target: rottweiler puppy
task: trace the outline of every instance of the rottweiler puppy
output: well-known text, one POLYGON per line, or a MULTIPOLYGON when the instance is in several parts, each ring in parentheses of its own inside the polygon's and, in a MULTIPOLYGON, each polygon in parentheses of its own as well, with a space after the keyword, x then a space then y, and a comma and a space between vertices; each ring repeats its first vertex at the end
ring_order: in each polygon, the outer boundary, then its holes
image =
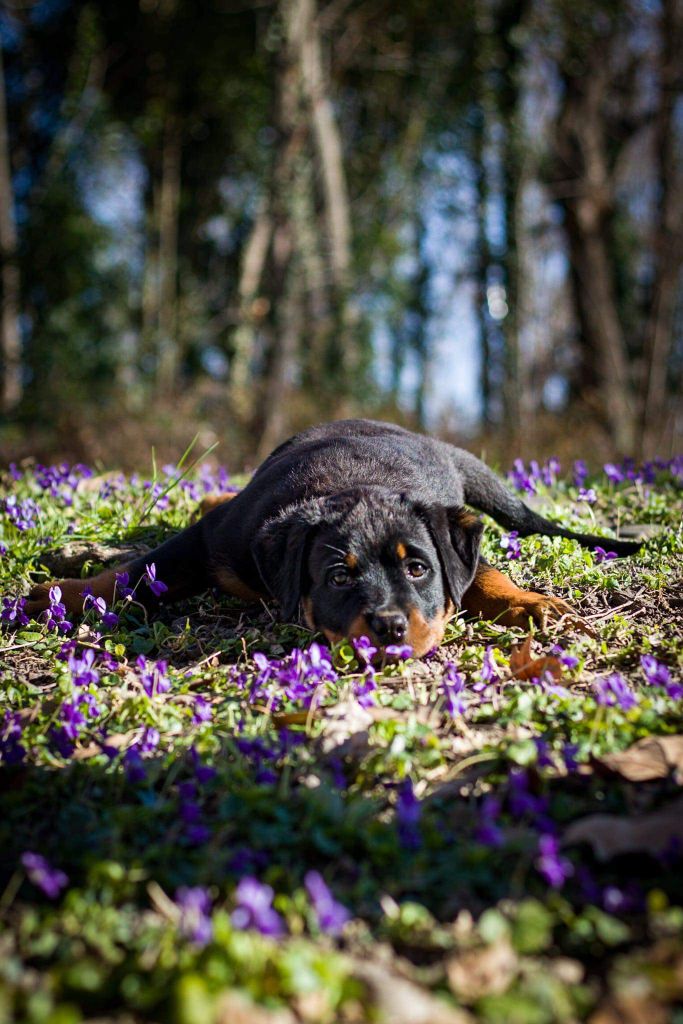
MULTIPOLYGON (((509 491, 486 465, 467 451, 391 424, 365 420, 348 420, 323 424, 302 432, 281 445, 263 462, 246 488, 230 500, 218 498, 201 519, 148 554, 87 580, 59 580, 67 610, 82 613, 85 589, 111 603, 115 598, 117 574, 125 571, 136 598, 152 610, 159 602, 188 597, 214 585, 241 599, 275 598, 286 621, 302 616, 310 628, 321 631, 330 642, 366 635, 380 648, 407 643, 419 657, 440 643, 447 622, 460 608, 507 625, 527 627, 530 619, 539 625, 573 611, 561 599, 521 589, 479 557, 482 524, 465 506, 472 506, 523 537, 534 533, 571 538, 588 547, 600 546, 621 556, 637 552, 639 543, 574 533, 540 516, 509 491), (167 591, 151 584, 145 567, 153 563, 167 591)), ((47 607, 50 583, 33 588, 26 611, 35 616, 47 607)))

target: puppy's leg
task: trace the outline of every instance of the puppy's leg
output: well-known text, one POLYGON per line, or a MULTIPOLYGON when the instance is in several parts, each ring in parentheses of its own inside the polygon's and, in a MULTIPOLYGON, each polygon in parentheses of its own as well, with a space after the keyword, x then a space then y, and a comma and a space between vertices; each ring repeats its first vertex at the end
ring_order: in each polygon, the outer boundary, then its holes
MULTIPOLYGON (((200 592, 211 585, 204 534, 204 524, 199 521, 147 554, 115 568, 108 569, 89 579, 69 579, 55 581, 62 591, 62 601, 70 614, 77 615, 83 613, 84 591, 103 598, 110 605, 114 599, 117 573, 129 573, 128 587, 135 590, 135 600, 152 609, 161 602, 180 599, 200 592), (158 595, 147 577, 147 566, 154 564, 156 579, 168 588, 158 595)), ((56 583, 44 583, 34 586, 25 607, 26 614, 35 618, 49 606, 49 590, 56 583)))
POLYGON ((484 561, 480 560, 473 582, 465 593, 462 600, 462 608, 471 615, 480 615, 506 626, 528 627, 529 619, 543 629, 548 622, 569 614, 575 620, 579 617, 563 600, 531 591, 521 590, 505 575, 484 561))

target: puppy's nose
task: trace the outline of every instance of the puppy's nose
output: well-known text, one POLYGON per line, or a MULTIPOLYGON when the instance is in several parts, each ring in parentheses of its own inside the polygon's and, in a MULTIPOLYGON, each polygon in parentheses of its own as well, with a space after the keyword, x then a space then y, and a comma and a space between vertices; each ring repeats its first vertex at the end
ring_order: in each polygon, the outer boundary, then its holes
POLYGON ((368 616, 368 622, 380 643, 399 643, 403 641, 407 633, 408 623, 406 616, 402 612, 394 611, 381 611, 368 616))

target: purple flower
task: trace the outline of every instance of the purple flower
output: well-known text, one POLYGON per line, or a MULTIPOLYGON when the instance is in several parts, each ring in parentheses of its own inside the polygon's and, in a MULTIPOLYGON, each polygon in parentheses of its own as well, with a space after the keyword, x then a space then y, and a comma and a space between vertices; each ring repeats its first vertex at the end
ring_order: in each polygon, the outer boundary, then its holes
POLYGON ((503 834, 497 823, 501 813, 501 801, 493 795, 487 795, 482 802, 479 814, 479 822, 475 834, 475 839, 481 844, 489 847, 498 848, 504 844, 503 834))
POLYGON ((378 648, 373 645, 370 639, 366 635, 352 639, 352 644, 358 661, 362 664, 369 664, 374 656, 378 653, 378 648))
POLYGON ((284 926, 280 915, 273 909, 272 904, 274 894, 272 889, 269 885, 261 883, 253 876, 244 876, 235 890, 236 908, 232 913, 231 918, 234 927, 240 930, 254 928, 264 935, 276 937, 282 935, 284 931, 284 926))
POLYGON ((508 478, 517 490, 529 494, 536 494, 536 489, 533 478, 533 470, 529 474, 522 459, 517 458, 513 464, 513 468, 508 474, 508 478))
POLYGON ((588 476, 588 468, 585 460, 579 459, 574 462, 573 469, 573 476, 575 485, 579 488, 582 488, 588 476))
POLYGON ((410 645, 404 644, 406 645, 387 645, 384 649, 384 653, 386 656, 400 660, 405 660, 410 659, 413 655, 413 649, 410 645))
POLYGON ((148 663, 143 655, 139 655, 136 661, 136 666, 140 674, 140 678, 144 689, 148 696, 152 697, 168 691, 171 685, 166 675, 167 666, 167 662, 162 660, 148 663))
POLYGON ((618 706, 622 711, 627 712, 638 705, 638 697, 631 691, 623 677, 620 673, 613 673, 606 677, 596 680, 594 689, 596 702, 603 706, 618 706))
POLYGON ((139 742, 139 749, 142 754, 148 754, 153 752, 158 747, 160 740, 160 735, 157 729, 153 727, 147 727, 144 732, 139 742))
POLYGON ((597 500, 597 495, 594 489, 590 488, 588 489, 580 488, 577 497, 579 501, 583 501, 589 504, 594 504, 597 500))
POLYGON ((5 515, 13 526, 21 532, 35 528, 40 511, 37 505, 33 499, 29 498, 20 501, 13 494, 5 499, 4 506, 5 515))
POLYGON ((93 608, 98 614, 102 621, 104 626, 109 629, 113 628, 119 623, 119 617, 114 612, 107 609, 106 601, 101 597, 96 597, 89 593, 85 597, 84 606, 93 608))
POLYGON ((404 848, 411 850, 419 849, 422 840, 419 826, 422 810, 420 802, 415 795, 411 779, 407 779, 399 785, 396 807, 396 812, 399 840, 404 848))
POLYGON ((133 595, 133 591, 129 586, 130 578, 128 572, 124 571, 115 574, 116 583, 115 588, 116 595, 120 598, 124 599, 133 595))
POLYGON ((69 631, 72 627, 72 624, 66 620, 66 606, 61 602, 62 594, 61 589, 57 584, 49 588, 49 606, 42 614, 45 619, 48 630, 53 630, 64 633, 69 631))
POLYGON ((175 901, 181 912, 180 917, 180 928, 182 935, 197 946, 204 946, 212 939, 213 929, 211 918, 211 901, 206 889, 199 887, 188 887, 182 886, 176 892, 175 901))
POLYGON ((202 696, 196 696, 193 708, 193 724, 202 724, 211 721, 212 715, 211 705, 202 696))
POLYGON ((554 835, 545 834, 540 836, 538 846, 539 854, 535 862, 536 868, 550 886, 558 889, 562 887, 567 878, 573 874, 573 868, 570 862, 561 856, 559 850, 559 842, 554 835))
POLYGON ((144 578, 149 588, 155 596, 159 597, 164 593, 168 591, 167 585, 161 581, 156 579, 156 567, 154 562, 145 566, 145 576, 144 578))
POLYGON ((343 905, 336 901, 321 875, 316 871, 309 871, 305 877, 304 882, 313 906, 321 932, 335 936, 339 934, 350 917, 350 913, 343 905))
POLYGON ((546 462, 541 471, 541 476, 545 485, 549 487, 555 485, 557 474, 560 472, 561 466, 560 460, 556 457, 552 456, 546 462))
POLYGON ((68 740, 73 741, 77 739, 82 728, 86 721, 85 716, 81 710, 78 702, 74 701, 70 702, 66 700, 61 707, 60 717, 62 723, 61 730, 63 734, 68 740))
POLYGON ((569 773, 577 771, 579 766, 576 757, 578 750, 578 744, 570 743, 564 743, 562 750, 562 756, 566 768, 569 773))
POLYGON ((6 710, 3 721, 0 725, 0 760, 8 765, 21 763, 26 755, 26 750, 21 741, 23 737, 20 717, 18 713, 6 710))
POLYGON ((58 897, 62 889, 67 886, 69 880, 66 874, 60 870, 52 867, 42 855, 27 850, 21 857, 21 862, 30 881, 36 886, 41 889, 48 898, 53 899, 58 897))
POLYGON ((683 697, 683 684, 672 681, 669 668, 651 655, 643 655, 641 658, 641 666, 645 674, 647 681, 650 685, 664 687, 666 694, 672 699, 676 700, 683 697))
POLYGON ((374 694, 377 688, 376 680, 376 676, 372 668, 368 667, 364 675, 363 679, 354 685, 354 695, 359 704, 363 707, 368 707, 374 705, 375 699, 374 694))
POLYGON ((97 685, 99 681, 99 672, 94 668, 94 664, 96 655, 93 649, 89 648, 84 650, 81 658, 78 658, 75 653, 69 654, 67 664, 72 677, 72 681, 75 686, 86 687, 89 685, 97 685))
POLYGON ((454 717, 464 714, 465 710, 465 705, 461 696, 465 689, 465 677, 462 673, 458 672, 455 664, 451 662, 445 666, 444 674, 442 680, 442 690, 450 715, 454 717))
POLYGON ((500 546, 506 553, 506 559, 510 560, 521 558, 521 547, 518 539, 519 535, 517 531, 512 531, 508 534, 503 534, 500 540, 500 546))
POLYGON ((493 645, 488 645, 485 651, 482 666, 480 670, 477 682, 473 684, 472 688, 475 692, 480 693, 485 690, 488 686, 497 682, 499 678, 493 652, 493 645))
POLYGON ((579 663, 579 659, 576 657, 564 651, 564 649, 559 645, 554 645, 551 649, 550 653, 559 659, 563 666, 568 669, 574 669, 579 663))
POLYGON ((611 483, 622 483, 626 478, 623 469, 611 463, 607 463, 603 467, 605 473, 611 483))
POLYGON ((607 552, 602 546, 596 546, 593 550, 596 563, 600 564, 605 561, 613 560, 618 557, 616 553, 611 551, 607 552))
POLYGON ((24 610, 26 599, 23 597, 3 597, 3 608, 0 614, 0 619, 11 624, 13 626, 23 626, 28 625, 29 619, 24 610))

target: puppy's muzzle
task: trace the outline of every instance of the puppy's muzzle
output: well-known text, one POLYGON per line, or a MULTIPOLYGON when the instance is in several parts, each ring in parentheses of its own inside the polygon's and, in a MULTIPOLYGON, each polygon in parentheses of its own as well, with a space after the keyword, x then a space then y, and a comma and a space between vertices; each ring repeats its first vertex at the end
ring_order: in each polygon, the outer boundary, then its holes
POLYGON ((404 642, 408 629, 408 619, 401 611, 378 611, 367 615, 367 622, 380 644, 395 644, 404 642))

